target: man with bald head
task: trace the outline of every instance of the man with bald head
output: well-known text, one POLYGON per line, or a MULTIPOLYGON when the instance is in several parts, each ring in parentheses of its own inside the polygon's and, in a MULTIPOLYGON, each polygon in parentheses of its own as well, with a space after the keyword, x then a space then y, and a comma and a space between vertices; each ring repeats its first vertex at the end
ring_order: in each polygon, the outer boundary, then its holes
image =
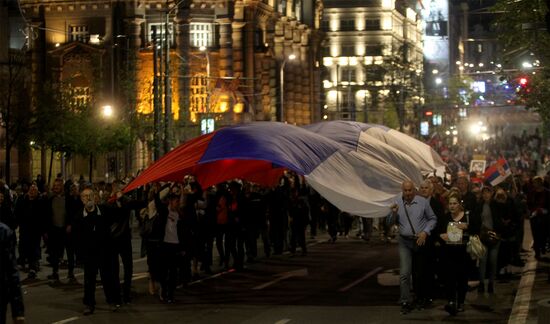
POLYGON ((410 292, 411 288, 412 275, 415 279, 414 284, 415 298, 415 303, 418 308, 423 308, 429 296, 429 291, 430 283, 423 279, 425 271, 427 257, 429 252, 426 248, 426 241, 437 222, 437 218, 432 209, 428 200, 416 194, 416 189, 414 184, 411 180, 407 180, 402 183, 402 194, 397 197, 395 201, 391 206, 391 213, 389 216, 389 221, 399 226, 399 235, 398 239, 399 245, 400 269, 400 301, 402 308, 400 313, 405 314, 412 310, 412 300, 410 292))

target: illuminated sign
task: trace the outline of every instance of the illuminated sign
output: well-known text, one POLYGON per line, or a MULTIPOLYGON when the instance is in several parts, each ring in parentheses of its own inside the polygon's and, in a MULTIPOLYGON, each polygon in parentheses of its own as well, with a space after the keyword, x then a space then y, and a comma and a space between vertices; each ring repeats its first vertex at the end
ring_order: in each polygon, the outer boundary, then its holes
POLYGON ((484 81, 474 81, 473 83, 472 81, 471 88, 472 90, 477 93, 485 93, 486 89, 486 85, 484 81))
POLYGON ((203 118, 205 119, 201 119, 201 134, 206 134, 210 133, 214 131, 215 123, 213 118, 203 118))
POLYGON ((430 0, 426 5, 422 11, 422 13, 424 24, 424 55, 428 64, 442 72, 449 72, 449 48, 448 25, 448 0, 430 0))
POLYGON ((420 123, 420 134, 423 136, 428 136, 429 134, 429 122, 425 121, 424 121, 420 123))
POLYGON ((433 115, 432 119, 432 123, 434 126, 441 125, 442 125, 442 115, 438 114, 434 115, 433 115))

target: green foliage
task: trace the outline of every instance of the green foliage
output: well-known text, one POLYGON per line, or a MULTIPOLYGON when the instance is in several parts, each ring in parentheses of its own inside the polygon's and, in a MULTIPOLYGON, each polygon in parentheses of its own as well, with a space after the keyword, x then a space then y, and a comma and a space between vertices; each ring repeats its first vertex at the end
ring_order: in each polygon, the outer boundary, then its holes
POLYGON ((10 53, 8 60, 5 64, 0 65, 0 122, 1 127, 5 129, 5 137, 2 143, 4 147, 10 148, 17 144, 29 142, 25 140, 28 129, 28 116, 30 105, 30 97, 25 84, 27 71, 25 68, 24 56, 14 53, 10 53))
MULTIPOLYGON (((392 49, 391 55, 386 56, 383 63, 378 67, 383 71, 384 77, 384 84, 383 88, 389 91, 387 97, 384 101, 386 107, 392 107, 395 113, 389 114, 397 118, 397 128, 402 129, 408 119, 414 121, 416 117, 410 108, 416 104, 415 100, 418 100, 421 96, 423 91, 422 78, 419 67, 414 66, 415 62, 410 61, 408 57, 409 45, 405 44, 392 49)), ((386 115, 383 120, 386 122, 386 115)))
POLYGON ((533 56, 541 62, 540 67, 535 75, 530 75, 528 86, 520 91, 518 95, 525 106, 539 113, 543 122, 545 135, 550 132, 550 92, 550 73, 548 69, 550 65, 550 35, 545 19, 549 9, 546 2, 542 0, 499 0, 493 9, 500 15, 496 22, 500 42, 504 45, 504 63, 513 67, 519 66, 522 56, 533 56))
MULTIPOLYGON (((531 109, 539 113, 544 125, 550 125, 550 71, 545 69, 538 71, 540 72, 534 75, 529 78, 529 82, 527 86, 521 89, 518 93, 518 95, 527 109, 531 109)), ((550 129, 549 127, 544 127, 545 134, 549 135, 550 129)))
POLYGON ((38 145, 50 148, 54 151, 63 152, 70 156, 74 154, 86 156, 92 154, 99 154, 122 149, 131 143, 132 137, 128 123, 122 117, 111 120, 103 119, 93 102, 76 103, 72 94, 71 87, 67 85, 56 86, 52 85, 45 85, 39 99, 39 104, 31 121, 33 137, 38 145))
POLYGON ((496 29, 498 33, 499 40, 504 47, 505 59, 511 60, 518 55, 525 52, 532 52, 546 66, 550 61, 550 33, 548 33, 545 18, 548 8, 544 0, 498 0, 493 10, 498 16, 496 23, 496 29))

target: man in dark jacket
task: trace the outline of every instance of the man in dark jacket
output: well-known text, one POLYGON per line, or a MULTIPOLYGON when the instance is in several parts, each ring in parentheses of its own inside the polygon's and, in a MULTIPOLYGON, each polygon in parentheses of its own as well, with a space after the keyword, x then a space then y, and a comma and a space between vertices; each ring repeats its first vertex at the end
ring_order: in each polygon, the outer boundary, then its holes
POLYGON ((7 305, 11 304, 11 313, 15 323, 24 323, 24 307, 20 282, 15 255, 15 249, 16 241, 15 234, 8 226, 3 223, 0 223, 0 306, 0 324, 6 323, 7 305))
MULTIPOLYGON (((67 235, 71 222, 67 213, 67 200, 64 193, 63 180, 58 178, 54 182, 51 194, 47 201, 46 211, 48 214, 48 227, 47 240, 48 250, 50 254, 50 262, 52 266, 52 274, 48 276, 48 279, 55 281, 59 281, 59 277, 58 273, 60 262, 62 258, 65 247, 67 235)), ((68 263, 69 273, 73 273, 74 263, 68 263)))
POLYGON ((95 299, 96 277, 99 270, 107 303, 111 305, 115 312, 120 306, 120 291, 117 291, 114 282, 113 275, 112 256, 110 236, 110 220, 109 208, 96 205, 96 193, 91 189, 84 189, 81 194, 81 198, 84 205, 82 212, 74 219, 74 231, 84 268, 84 297, 83 302, 85 306, 84 315, 89 315, 93 313, 95 309, 95 299))
POLYGON ((22 198, 18 199, 15 210, 16 217, 19 224, 19 238, 20 264, 24 265, 28 262, 29 270, 28 279, 35 279, 36 275, 39 270, 39 262, 41 254, 40 246, 42 234, 45 232, 45 201, 39 195, 37 184, 32 184, 29 188, 28 193, 22 198))

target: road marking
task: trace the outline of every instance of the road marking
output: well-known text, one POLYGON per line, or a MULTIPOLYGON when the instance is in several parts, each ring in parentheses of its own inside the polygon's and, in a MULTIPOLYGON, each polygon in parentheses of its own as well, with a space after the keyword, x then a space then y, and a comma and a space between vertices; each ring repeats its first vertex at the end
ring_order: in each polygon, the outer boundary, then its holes
POLYGON ((291 319, 282 319, 276 322, 274 323, 277 324, 285 324, 291 321, 291 319))
POLYGON ((513 305, 508 322, 509 324, 522 323, 526 323, 529 312, 529 305, 531 300, 532 294, 532 289, 534 284, 536 273, 537 265, 537 261, 530 261, 532 262, 527 262, 523 270, 524 274, 521 278, 513 305))
POLYGON ((296 276, 307 276, 308 274, 307 267, 302 269, 286 272, 276 275, 276 276, 280 277, 276 279, 258 286, 257 286, 251 289, 255 290, 260 290, 270 286, 279 282, 286 279, 296 276))
POLYGON ((71 322, 74 321, 75 321, 80 318, 76 316, 74 317, 69 318, 59 321, 51 323, 53 324, 62 324, 71 322))
POLYGON ((360 283, 364 281, 370 277, 377 273, 383 269, 383 267, 378 267, 368 273, 361 278, 338 290, 341 292, 344 292, 355 286, 360 283))

